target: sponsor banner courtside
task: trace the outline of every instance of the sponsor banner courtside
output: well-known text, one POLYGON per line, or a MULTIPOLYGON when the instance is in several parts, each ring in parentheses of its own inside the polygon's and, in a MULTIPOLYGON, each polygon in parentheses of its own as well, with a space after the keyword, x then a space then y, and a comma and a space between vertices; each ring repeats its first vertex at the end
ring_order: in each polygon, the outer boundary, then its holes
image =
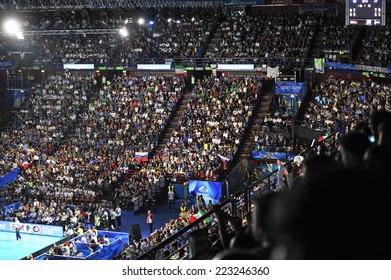
MULTIPOLYGON (((64 236, 63 229, 61 226, 56 226, 37 224, 22 223, 22 227, 20 231, 21 233, 25 233, 38 235, 42 235, 53 236, 62 237, 64 236)), ((15 224, 14 222, 0 221, 0 231, 16 232, 15 224)))

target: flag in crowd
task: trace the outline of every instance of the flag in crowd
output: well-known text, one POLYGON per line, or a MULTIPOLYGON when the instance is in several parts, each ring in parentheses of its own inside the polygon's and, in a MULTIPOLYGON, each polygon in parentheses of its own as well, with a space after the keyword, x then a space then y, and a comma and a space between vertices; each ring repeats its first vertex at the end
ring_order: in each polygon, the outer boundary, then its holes
POLYGON ((148 152, 135 152, 135 160, 139 162, 147 162, 148 160, 148 152))

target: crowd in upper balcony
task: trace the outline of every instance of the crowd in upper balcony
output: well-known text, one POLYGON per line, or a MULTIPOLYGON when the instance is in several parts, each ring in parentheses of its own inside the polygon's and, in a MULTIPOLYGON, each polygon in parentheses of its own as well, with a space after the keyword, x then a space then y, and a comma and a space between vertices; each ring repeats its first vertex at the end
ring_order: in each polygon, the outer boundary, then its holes
POLYGON ((212 10, 205 10, 198 12, 185 10, 187 11, 162 11, 156 14, 153 19, 141 26, 130 29, 130 36, 122 39, 118 42, 120 55, 125 64, 135 58, 191 58, 200 57, 204 48, 208 38, 211 34, 213 26, 217 23, 218 13, 212 10))
POLYGON ((225 15, 224 20, 220 23, 218 31, 220 35, 215 45, 206 53, 206 57, 214 57, 218 58, 222 57, 267 58, 300 58, 308 56, 309 44, 314 34, 316 23, 316 16, 311 14, 295 15, 284 14, 284 15, 267 16, 263 15, 254 16, 250 15, 225 15))
POLYGON ((319 33, 321 34, 322 46, 323 51, 346 51, 350 52, 355 43, 358 38, 359 34, 359 29, 355 26, 347 26, 343 24, 340 20, 334 16, 323 16, 319 18, 319 24, 320 28, 319 33))
POLYGON ((390 24, 385 26, 377 27, 370 27, 366 30, 366 34, 362 40, 362 48, 359 54, 358 61, 360 64, 376 66, 389 67, 391 66, 391 60, 390 49, 391 45, 390 32, 390 24))
POLYGON ((98 65, 113 65, 113 59, 119 64, 125 65, 134 63, 134 59, 143 58, 179 58, 200 57, 204 49, 208 38, 211 34, 212 28, 217 22, 218 14, 215 10, 187 10, 183 9, 177 10, 162 9, 157 11, 147 11, 142 14, 133 13, 95 14, 69 12, 53 16, 46 14, 42 17, 30 16, 25 19, 26 31, 30 31, 23 40, 16 40, 5 35, 3 43, 0 47, 0 53, 4 59, 12 59, 12 53, 23 53, 21 58, 26 64, 43 65, 61 65, 65 63, 94 63, 98 65), (121 36, 120 31, 123 27, 128 31, 127 36, 121 36))
MULTIPOLYGON (((320 15, 312 13, 264 15, 256 15, 209 9, 195 10, 179 10, 162 9, 160 10, 148 10, 143 13, 131 12, 106 12, 102 14, 90 12, 72 12, 57 14, 45 13, 41 16, 31 15, 24 18, 24 28, 27 33, 21 41, 3 34, 0 44, 0 55, 3 60, 9 60, 26 65, 53 65, 60 66, 64 63, 92 63, 103 66, 124 65, 134 65, 136 61, 152 62, 157 59, 172 58, 182 59, 206 57, 210 59, 225 58, 235 58, 240 59, 251 58, 268 62, 269 58, 283 59, 288 58, 298 59, 310 57, 310 48, 320 39, 320 55, 331 56, 331 60, 338 61, 338 55, 334 52, 345 51, 348 56, 357 55, 357 62, 377 66, 389 66, 389 25, 384 27, 374 26, 367 28, 361 34, 358 26, 346 26, 333 15, 320 15), (129 36, 120 36, 120 28, 126 28, 129 36), (363 36, 362 42, 358 42, 361 35, 363 36), (361 44, 362 48, 356 49, 361 44)), ((189 65, 195 62, 186 60, 189 65)))
POLYGON ((41 31, 56 30, 60 31, 69 30, 104 29, 110 30, 119 28, 124 22, 124 14, 122 13, 106 11, 62 11, 53 14, 49 12, 43 12, 39 17, 34 14, 29 14, 25 16, 26 27, 28 31, 41 31))

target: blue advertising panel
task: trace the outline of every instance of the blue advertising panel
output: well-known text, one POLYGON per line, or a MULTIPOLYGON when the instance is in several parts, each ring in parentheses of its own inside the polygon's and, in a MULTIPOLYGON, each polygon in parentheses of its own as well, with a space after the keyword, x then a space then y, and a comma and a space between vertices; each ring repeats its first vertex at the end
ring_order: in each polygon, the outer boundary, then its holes
POLYGON ((276 82, 275 85, 275 94, 280 95, 292 95, 304 94, 305 87, 305 83, 289 82, 276 82))
POLYGON ((295 155, 291 153, 281 152, 275 152, 257 151, 252 151, 252 158, 255 159, 259 159, 278 160, 276 159, 283 160, 293 160, 295 155))
POLYGON ((13 65, 13 63, 9 61, 3 61, 1 62, 0 63, 0 68, 11 68, 13 65))
POLYGON ((19 108, 22 104, 25 98, 25 94, 24 91, 20 90, 14 90, 13 93, 13 101, 14 99, 13 106, 15 108, 19 108))
POLYGON ((387 74, 391 74, 391 68, 385 67, 376 66, 364 65, 356 65, 344 63, 332 62, 325 62, 325 67, 331 68, 344 70, 359 71, 364 71, 380 73, 387 74))
POLYGON ((25 98, 25 93, 23 90, 15 89, 9 89, 5 91, 4 96, 4 102, 8 109, 9 108, 19 108, 23 102, 25 98))
POLYGON ((222 195, 222 183, 220 182, 203 181, 195 180, 189 180, 189 193, 194 197, 201 195, 202 195, 204 199, 206 204, 210 204, 209 203, 210 200, 212 204, 215 204, 219 203, 222 195))
MULTIPOLYGON (((22 223, 22 227, 20 231, 21 233, 25 233, 37 235, 44 235, 51 236, 62 237, 64 236, 63 229, 61 226, 55 226, 38 224, 34 224, 22 223)), ((16 232, 15 231, 15 222, 0 221, 0 231, 16 232)))

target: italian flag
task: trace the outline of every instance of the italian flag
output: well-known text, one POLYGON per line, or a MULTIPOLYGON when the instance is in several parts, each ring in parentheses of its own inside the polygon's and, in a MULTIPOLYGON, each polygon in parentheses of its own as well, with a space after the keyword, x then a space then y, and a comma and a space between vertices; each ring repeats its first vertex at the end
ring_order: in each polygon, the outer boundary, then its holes
POLYGON ((322 142, 323 141, 332 134, 329 132, 328 131, 325 135, 321 136, 318 138, 318 142, 322 142))
MULTIPOLYGON (((200 208, 198 212, 199 213, 197 213, 193 215, 189 218, 189 222, 191 223, 203 216, 206 213, 200 208)), ((209 217, 204 220, 208 223, 212 222, 211 221, 211 220, 209 217)))
MULTIPOLYGON (((199 211, 198 211, 200 215, 200 217, 204 215, 205 213, 202 208, 199 208, 199 211)), ((209 217, 204 220, 208 223, 212 222, 211 221, 211 220, 209 217)))

